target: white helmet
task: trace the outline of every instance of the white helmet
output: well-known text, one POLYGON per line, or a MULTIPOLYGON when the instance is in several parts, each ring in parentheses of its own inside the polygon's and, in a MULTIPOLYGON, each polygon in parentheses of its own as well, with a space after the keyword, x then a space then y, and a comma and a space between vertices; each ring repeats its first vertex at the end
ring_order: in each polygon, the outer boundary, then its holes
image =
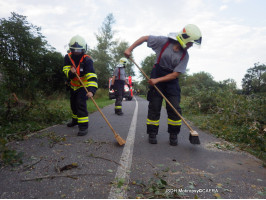
POLYGON ((186 48, 187 47, 187 43, 192 42, 200 46, 201 44, 202 39, 202 35, 200 30, 196 25, 192 24, 187 24, 183 29, 183 30, 177 33, 169 33, 168 36, 170 38, 178 41, 182 47, 182 48, 186 48))
POLYGON ((72 37, 69 43, 69 47, 72 53, 73 52, 85 52, 87 49, 87 45, 83 37, 82 37, 78 35, 77 35, 73 37, 72 37))
POLYGON ((125 66, 129 64, 129 63, 128 59, 124 57, 122 57, 119 61, 119 66, 123 67, 127 67, 125 66))

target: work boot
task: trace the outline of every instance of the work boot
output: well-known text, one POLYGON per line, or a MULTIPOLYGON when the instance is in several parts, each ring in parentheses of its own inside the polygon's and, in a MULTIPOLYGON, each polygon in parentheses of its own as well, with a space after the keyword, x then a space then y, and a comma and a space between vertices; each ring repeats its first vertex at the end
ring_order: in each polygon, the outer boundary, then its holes
POLYGON ((118 115, 123 115, 124 114, 121 110, 120 112, 115 113, 118 115))
POLYGON ((157 144, 156 134, 149 134, 149 143, 152 144, 157 144))
POLYGON ((78 125, 78 124, 77 120, 72 119, 72 121, 68 123, 67 122, 67 127, 73 127, 77 125, 78 125))
POLYGON ((170 141, 170 145, 173 146, 177 146, 178 142, 178 138, 177 134, 170 134, 169 141, 170 141))
POLYGON ((83 130, 81 129, 79 129, 79 131, 77 135, 80 136, 85 136, 88 132, 88 128, 83 130))
POLYGON ((115 109, 115 114, 119 115, 123 115, 123 113, 121 109, 115 109))

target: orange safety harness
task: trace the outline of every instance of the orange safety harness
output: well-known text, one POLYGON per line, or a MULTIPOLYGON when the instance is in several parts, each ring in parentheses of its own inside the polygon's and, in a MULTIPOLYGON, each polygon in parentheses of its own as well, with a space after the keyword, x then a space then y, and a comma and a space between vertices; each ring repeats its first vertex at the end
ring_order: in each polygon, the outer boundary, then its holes
MULTIPOLYGON (((72 54, 71 51, 68 55, 69 58, 72 64, 76 70, 78 75, 80 76, 80 65, 83 61, 85 57, 89 57, 89 58, 91 57, 85 54, 82 57, 79 62, 79 64, 77 68, 74 61, 71 57, 72 54)), ((72 79, 71 80, 71 85, 78 87, 81 86, 81 83, 80 83, 78 78, 76 77, 72 79)), ((87 82, 86 77, 85 75, 84 77, 80 77, 83 83, 86 83, 87 82)))

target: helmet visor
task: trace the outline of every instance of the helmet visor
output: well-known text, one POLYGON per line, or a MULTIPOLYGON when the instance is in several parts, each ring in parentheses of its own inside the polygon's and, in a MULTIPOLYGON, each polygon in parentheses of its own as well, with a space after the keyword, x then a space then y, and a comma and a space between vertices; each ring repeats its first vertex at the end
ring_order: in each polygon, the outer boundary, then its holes
POLYGON ((77 42, 73 43, 75 44, 70 45, 70 47, 75 48, 83 48, 83 46, 82 46, 77 42))
POLYGON ((200 46, 202 41, 202 37, 201 36, 198 40, 194 40, 194 42, 195 44, 200 46))
POLYGON ((72 53, 75 52, 85 52, 85 49, 80 49, 70 48, 70 49, 72 53))

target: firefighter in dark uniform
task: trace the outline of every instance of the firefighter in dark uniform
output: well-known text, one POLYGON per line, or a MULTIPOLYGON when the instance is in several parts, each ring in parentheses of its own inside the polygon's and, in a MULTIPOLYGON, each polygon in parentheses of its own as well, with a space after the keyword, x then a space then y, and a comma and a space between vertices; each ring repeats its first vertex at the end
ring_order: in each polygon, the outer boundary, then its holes
POLYGON ((124 92, 124 86, 125 84, 129 85, 126 79, 126 75, 125 68, 128 63, 129 63, 127 59, 125 58, 121 58, 117 66, 114 71, 112 79, 112 83, 110 88, 111 90, 114 89, 115 93, 116 102, 115 103, 115 114, 119 115, 123 115, 122 108, 122 103, 124 92))
POLYGON ((72 127, 76 125, 79 127, 78 136, 83 136, 88 133, 89 119, 87 108, 87 103, 88 97, 94 96, 98 87, 97 80, 97 76, 94 69, 92 60, 89 56, 85 54, 87 47, 85 40, 81 36, 77 35, 72 37, 69 44, 70 52, 65 56, 64 60, 64 64, 63 71, 68 79, 70 80, 70 102, 72 113, 72 121, 67 124, 68 127, 72 127), (89 92, 87 94, 82 85, 77 78, 75 72, 79 75, 83 83, 89 92))
MULTIPOLYGON (((181 115, 180 100, 180 96, 181 90, 179 85, 178 78, 181 73, 185 73, 189 57, 187 50, 194 44, 200 45, 202 38, 201 31, 196 25, 188 24, 179 33, 170 33, 168 37, 162 36, 143 36, 133 43, 129 48, 125 50, 125 56, 129 57, 134 48, 140 45, 144 42, 147 42, 147 46, 154 50, 157 58, 151 73, 151 79, 149 80, 150 88, 148 92, 147 98, 149 102, 147 122, 147 134, 149 134, 149 143, 153 144, 157 144, 156 134, 158 134, 160 115, 163 97, 157 92, 153 86, 156 85, 181 115)), ((178 136, 181 126, 181 119, 167 103, 166 107, 168 115, 168 128, 170 145, 176 146, 178 143, 178 136)))

